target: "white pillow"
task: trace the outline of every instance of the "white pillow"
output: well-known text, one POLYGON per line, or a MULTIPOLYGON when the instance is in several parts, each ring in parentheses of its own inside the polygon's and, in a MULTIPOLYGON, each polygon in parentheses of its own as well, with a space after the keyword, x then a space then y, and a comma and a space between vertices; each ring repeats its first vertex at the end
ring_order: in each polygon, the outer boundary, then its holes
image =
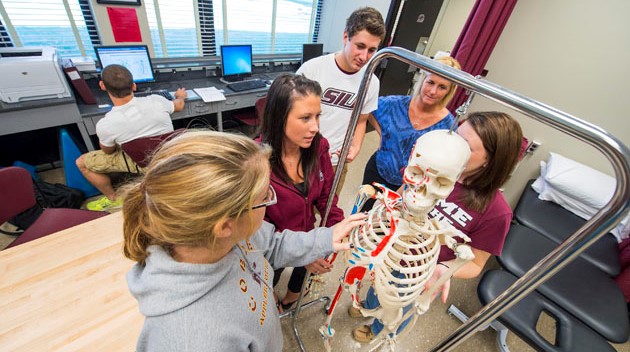
MULTIPOLYGON (((559 205, 584 219, 589 219, 610 200, 614 191, 616 182, 614 178, 584 165, 555 153, 551 153, 547 163, 541 161, 541 175, 531 186, 539 195, 539 199, 555 202, 559 205)), ((630 228, 630 214, 626 214, 619 225, 611 231, 619 241, 629 236, 630 228)))

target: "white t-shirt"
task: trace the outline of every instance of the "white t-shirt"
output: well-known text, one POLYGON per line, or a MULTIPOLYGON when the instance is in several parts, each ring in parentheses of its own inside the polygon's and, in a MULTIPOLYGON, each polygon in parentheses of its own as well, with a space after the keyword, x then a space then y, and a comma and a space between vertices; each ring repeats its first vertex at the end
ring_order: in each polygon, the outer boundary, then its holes
POLYGON ((106 114, 104 118, 98 121, 96 125, 96 133, 101 144, 105 146, 112 147, 138 138, 158 135, 173 131, 173 127, 170 115, 174 110, 174 106, 172 102, 160 96, 155 95, 151 95, 146 97, 134 98, 126 104, 119 106, 115 106, 106 114))
MULTIPOLYGON (((303 64, 296 72, 318 82, 322 88, 322 114, 320 118, 320 133, 329 141, 331 153, 340 151, 349 125, 352 112, 357 99, 360 84, 366 70, 366 66, 354 74, 347 74, 340 70, 336 63, 333 53, 312 59, 303 64)), ((378 103, 379 79, 373 74, 360 114, 367 114, 377 109, 378 103)))

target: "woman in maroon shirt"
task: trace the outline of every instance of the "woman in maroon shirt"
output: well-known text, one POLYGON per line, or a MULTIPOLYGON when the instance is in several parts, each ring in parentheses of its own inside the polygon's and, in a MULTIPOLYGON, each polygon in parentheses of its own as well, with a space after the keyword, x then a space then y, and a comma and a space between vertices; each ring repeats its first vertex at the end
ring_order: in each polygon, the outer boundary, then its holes
MULTIPOLYGON (((321 215, 325 211, 327 200, 331 191, 334 175, 330 158, 328 141, 319 134, 319 125, 321 88, 319 84, 300 75, 282 74, 275 79, 268 92, 261 130, 261 140, 273 148, 270 160, 272 170, 271 183, 276 191, 278 203, 266 209, 265 220, 275 225, 278 230, 309 231, 315 227, 314 207, 321 215)), ((287 293, 280 303, 283 309, 288 309, 298 298, 305 277, 306 269, 317 274, 329 272, 332 266, 322 259, 303 267, 294 268, 288 286, 287 293)), ((325 226, 331 226, 344 219, 343 211, 337 207, 336 195, 325 226)), ((281 275, 282 269, 275 272, 274 286, 281 275)))

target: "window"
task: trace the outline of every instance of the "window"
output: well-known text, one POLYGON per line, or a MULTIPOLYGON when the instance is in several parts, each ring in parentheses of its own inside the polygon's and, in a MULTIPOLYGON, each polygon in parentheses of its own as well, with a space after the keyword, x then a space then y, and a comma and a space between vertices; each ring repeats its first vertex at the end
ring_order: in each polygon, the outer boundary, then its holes
MULTIPOLYGON (((319 22, 323 0, 143 0, 142 4, 147 16, 155 57, 192 57, 217 55, 219 46, 225 44, 252 44, 254 54, 277 54, 300 53, 302 44, 317 41, 319 22)), ((90 5, 90 0, 0 0, 0 47, 13 46, 40 46, 47 45, 57 47, 61 56, 95 56, 93 46, 101 43, 90 5)))
POLYGON ((195 13, 193 5, 193 0, 145 0, 144 3, 146 9, 149 27, 151 34, 155 57, 172 57, 201 56, 197 35, 197 26, 195 18, 195 13))
POLYGON ((0 47, 9 47, 13 46, 9 35, 0 18, 0 47))
POLYGON ((254 54, 281 54, 301 52, 302 44, 316 41, 319 28, 319 19, 323 0, 196 0, 197 8, 194 12, 194 0, 146 0, 145 3, 155 56, 160 57, 206 56, 217 55, 219 46, 226 44, 252 44, 254 54))
POLYGON ((89 0, 0 0, 0 46, 56 46, 61 56, 95 56, 93 46, 101 43, 89 4, 89 0))

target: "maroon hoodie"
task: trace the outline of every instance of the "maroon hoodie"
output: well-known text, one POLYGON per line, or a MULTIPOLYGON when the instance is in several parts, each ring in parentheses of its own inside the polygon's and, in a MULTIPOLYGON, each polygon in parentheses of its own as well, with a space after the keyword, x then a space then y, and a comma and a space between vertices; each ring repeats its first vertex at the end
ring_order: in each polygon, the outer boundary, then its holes
MULTIPOLYGON (((334 174, 330 158, 328 141, 322 137, 320 141, 319 154, 319 168, 311 172, 307 198, 292 184, 285 183, 279 176, 271 173, 271 182, 277 194, 278 203, 266 208, 265 220, 275 225, 278 232, 287 229, 295 231, 308 231, 314 228, 316 219, 313 208, 317 208, 320 214, 324 214, 334 178, 334 174)), ((337 196, 335 196, 325 227, 329 227, 341 221, 344 217, 343 210, 337 207, 337 196)))

